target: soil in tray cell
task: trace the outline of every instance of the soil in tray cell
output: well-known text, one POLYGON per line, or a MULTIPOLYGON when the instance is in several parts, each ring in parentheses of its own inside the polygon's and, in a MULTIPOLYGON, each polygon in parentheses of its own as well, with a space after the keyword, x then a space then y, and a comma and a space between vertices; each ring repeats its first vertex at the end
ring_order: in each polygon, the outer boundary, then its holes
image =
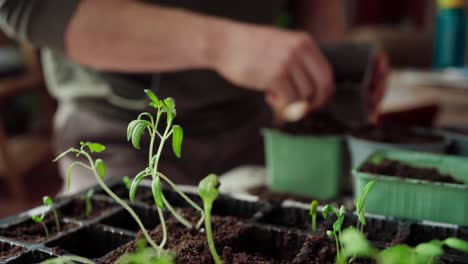
POLYGON ((60 255, 71 254, 91 259, 96 259, 105 255, 109 252, 130 241, 135 238, 132 236, 110 230, 98 225, 94 225, 68 234, 57 239, 47 243, 46 246, 53 249, 55 253, 60 255))
POLYGON ((377 127, 371 126, 373 127, 366 127, 358 129, 352 133, 353 136, 359 138, 368 140, 373 141, 385 143, 404 144, 423 144, 439 142, 444 139, 440 136, 427 133, 416 133, 413 129, 405 127, 393 126, 381 126, 377 127))
POLYGON ((100 216, 106 213, 115 208, 116 208, 116 204, 109 201, 98 199, 92 198, 92 204, 93 208, 90 217, 86 216, 85 205, 85 201, 81 198, 77 198, 70 201, 70 202, 59 209, 60 214, 65 217, 80 220, 87 220, 95 218, 100 216))
MULTIPOLYGON (((220 217, 214 216, 212 219, 215 245, 223 263, 247 263, 251 264, 260 263, 264 264, 311 263, 330 264, 334 262, 336 252, 333 241, 324 236, 316 237, 295 232, 289 232, 250 224, 233 217, 220 217)), ((196 230, 189 230, 172 218, 167 221, 168 233, 168 249, 177 254, 177 263, 192 264, 204 263, 208 264, 213 263, 204 233, 196 230)), ((113 263, 123 254, 135 250, 135 240, 107 255, 101 263, 113 263)), ((193 210, 185 210, 182 214, 193 222, 198 221, 198 216, 193 210)), ((160 241, 162 237, 160 225, 150 233, 156 241, 160 241)), ((359 263, 369 263, 367 262, 355 262, 359 263)))
MULTIPOLYGON (((24 221, 5 228, 0 229, 0 236, 6 237, 10 239, 27 243, 39 243, 44 241, 48 239, 46 236, 45 231, 42 225, 33 221, 29 219, 24 221)), ((48 229, 49 233, 49 239, 59 234, 67 231, 77 227, 79 225, 72 223, 60 221, 60 232, 58 232, 54 219, 52 214, 48 214, 44 221, 48 229)))
MULTIPOLYGON (((113 214, 103 218, 99 223, 106 225, 131 231, 136 232, 140 230, 139 226, 135 220, 125 209, 122 209, 113 214)), ((159 220, 158 215, 156 210, 152 208, 148 209, 141 207, 134 206, 133 209, 140 219, 142 223, 146 229, 151 229, 155 228, 158 223, 159 225, 159 220)))
POLYGON ((388 159, 384 159, 381 163, 377 164, 370 162, 367 163, 360 168, 360 171, 375 174, 405 178, 424 180, 435 182, 449 183, 464 184, 464 183, 451 177, 451 176, 440 173, 437 169, 431 168, 420 168, 411 166, 394 160, 388 159))
POLYGON ((25 251, 25 249, 21 247, 15 246, 4 242, 0 242, 0 262, 4 261, 9 258, 20 255, 21 253, 25 251))
POLYGON ((342 134, 347 130, 345 126, 331 115, 325 112, 316 113, 310 114, 305 117, 301 120, 297 122, 291 123, 287 123, 280 128, 281 131, 291 134, 299 134, 301 135, 306 134, 317 135, 342 134))
POLYGON ((29 263, 27 264, 34 263, 40 263, 48 259, 50 259, 56 257, 52 255, 44 252, 38 251, 31 251, 24 254, 17 258, 12 259, 12 260, 6 263, 11 264, 24 264, 29 263))

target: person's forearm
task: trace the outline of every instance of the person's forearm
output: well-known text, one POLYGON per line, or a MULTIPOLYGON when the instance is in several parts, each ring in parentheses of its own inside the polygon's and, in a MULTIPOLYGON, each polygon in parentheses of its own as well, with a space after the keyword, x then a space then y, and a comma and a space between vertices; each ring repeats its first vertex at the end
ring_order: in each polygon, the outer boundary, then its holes
POLYGON ((77 62, 99 69, 135 72, 152 72, 199 68, 212 68, 214 63, 217 41, 223 38, 222 33, 231 22, 186 11, 158 6, 144 4, 138 1, 116 0, 84 0, 74 15, 66 32, 65 38, 66 54, 77 62))
POLYGON ((296 26, 300 29, 304 30, 312 34, 317 41, 324 43, 335 43, 343 40, 346 29, 346 21, 344 0, 316 0, 312 1, 308 0, 300 0, 295 3, 295 10, 296 26))

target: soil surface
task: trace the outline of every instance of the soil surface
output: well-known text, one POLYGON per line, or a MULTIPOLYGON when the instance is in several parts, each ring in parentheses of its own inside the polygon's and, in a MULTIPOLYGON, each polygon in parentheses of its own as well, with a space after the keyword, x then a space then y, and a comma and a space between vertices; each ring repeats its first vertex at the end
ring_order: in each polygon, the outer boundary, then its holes
MULTIPOLYGON (((49 239, 45 236, 45 232, 43 226, 31 220, 26 221, 0 230, 0 236, 7 237, 19 241, 27 243, 39 243, 49 239)), ((61 232, 65 232, 79 226, 74 223, 65 223, 61 222, 60 225, 61 230, 59 231, 57 230, 53 216, 50 214, 46 216, 44 222, 45 222, 49 232, 49 237, 51 238, 61 232)))
MULTIPOLYGON (((253 264, 257 263, 266 264, 309 263, 333 264, 336 251, 333 241, 324 236, 320 237, 292 232, 269 229, 251 224, 232 217, 220 217, 214 216, 212 219, 215 245, 223 263, 246 263, 253 264)), ((209 250, 204 232, 187 229, 173 218, 167 220, 168 238, 167 248, 173 252, 177 252, 176 262, 182 264, 197 264, 202 263, 207 264, 214 263, 209 250)), ((105 256, 99 263, 114 263, 121 255, 135 250, 135 241, 132 241, 105 256)), ((195 223, 198 218, 197 213, 190 209, 184 209, 181 214, 195 223)), ((159 226, 150 233, 154 240, 158 242, 162 239, 161 227, 159 226)))
POLYGON ((24 248, 10 245, 5 243, 1 243, 0 241, 0 262, 5 260, 11 257, 16 256, 24 252, 25 250, 24 248))
POLYGON ((70 203, 59 209, 61 215, 65 217, 81 220, 93 219, 102 215, 106 213, 115 208, 116 208, 116 204, 104 200, 92 199, 93 211, 92 209, 91 215, 87 218, 85 211, 85 204, 84 200, 79 198, 80 199, 73 199, 70 203))
POLYGON ((357 130, 352 133, 352 135, 358 138, 374 141, 386 143, 405 144, 423 144, 439 142, 443 140, 443 137, 437 135, 420 133, 415 132, 413 129, 407 127, 391 126, 382 126, 380 127, 365 127, 357 130))
POLYGON ((310 134, 315 135, 338 134, 343 134, 346 130, 346 126, 337 120, 331 115, 323 112, 313 113, 308 115, 301 120, 297 122, 291 123, 287 123, 279 128, 284 132, 291 134, 310 134))
POLYGON ((431 168, 421 168, 415 167, 402 163, 398 161, 388 159, 384 159, 382 162, 377 165, 370 162, 366 163, 361 167, 360 171, 369 173, 395 177, 425 180, 433 182, 464 184, 466 184, 448 175, 440 173, 437 169, 431 168))

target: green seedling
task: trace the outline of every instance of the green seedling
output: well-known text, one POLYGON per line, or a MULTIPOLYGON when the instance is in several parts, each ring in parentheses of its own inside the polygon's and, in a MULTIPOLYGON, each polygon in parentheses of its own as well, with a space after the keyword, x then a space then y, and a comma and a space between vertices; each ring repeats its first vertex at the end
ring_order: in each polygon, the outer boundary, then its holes
POLYGON ((312 232, 315 232, 317 229, 316 223, 317 221, 317 208, 319 204, 318 201, 314 200, 311 203, 310 207, 310 211, 311 221, 312 232))
POLYGON ((89 218, 91 216, 93 209, 92 196, 93 198, 94 193, 94 189, 90 189, 85 195, 84 197, 85 207, 85 213, 87 218, 89 218))
POLYGON ((105 184, 104 179, 106 175, 106 167, 104 163, 101 159, 93 159, 90 153, 101 153, 106 149, 104 145, 98 143, 84 142, 80 142, 80 148, 71 148, 66 151, 57 157, 54 161, 56 161, 69 154, 73 153, 78 157, 83 155, 88 162, 88 164, 83 163, 85 162, 79 161, 73 162, 69 167, 67 173, 67 190, 70 188, 71 180, 72 170, 74 166, 80 166, 92 172, 96 180, 102 189, 112 198, 124 208, 128 211, 128 212, 134 219, 138 225, 141 231, 145 238, 152 247, 161 255, 162 248, 157 245, 151 238, 139 217, 129 205, 125 201, 120 198, 105 184))
POLYGON ((175 264, 174 257, 168 254, 158 254, 154 249, 150 247, 146 247, 146 241, 142 240, 137 242, 137 250, 134 252, 125 254, 119 258, 116 262, 118 264, 141 264, 145 263, 152 264, 175 264))
POLYGON ((203 201, 205 218, 205 227, 207 239, 210 251, 213 258, 216 264, 220 264, 222 263, 218 254, 216 250, 214 242, 212 233, 211 220, 211 213, 213 204, 219 194, 219 190, 218 189, 219 185, 219 181, 217 176, 213 174, 206 176, 198 185, 199 194, 203 201))
POLYGON ((42 216, 36 216, 36 215, 31 217, 33 221, 39 224, 41 224, 44 230, 45 235, 48 240, 49 236, 50 238, 49 231, 46 224, 44 222, 44 214, 40 215, 42 216))
POLYGON ((89 264, 95 264, 95 262, 86 258, 81 257, 77 256, 73 256, 69 255, 71 256, 63 256, 50 259, 40 262, 40 264, 74 264, 78 263, 89 264))
POLYGON ((359 196, 355 201, 354 199, 354 204, 356 209, 356 213, 358 216, 358 220, 355 227, 363 233, 364 227, 366 225, 365 212, 365 208, 366 198, 370 191, 371 191, 375 184, 375 180, 373 180, 366 184, 366 185, 359 196))
POLYGON ((203 223, 204 216, 203 209, 199 206, 186 195, 167 177, 158 171, 159 163, 162 151, 167 140, 172 139, 172 148, 175 155, 179 158, 181 157, 181 148, 183 140, 183 131, 180 126, 173 124, 174 119, 176 116, 175 102, 171 97, 163 100, 158 99, 154 93, 149 90, 144 90, 150 100, 150 106, 155 109, 155 115, 147 112, 142 113, 134 120, 129 123, 127 130, 127 140, 130 141, 135 149, 140 149, 140 140, 143 134, 147 131, 150 137, 150 142, 148 154, 148 166, 136 175, 130 186, 129 195, 130 201, 134 202, 138 186, 145 177, 151 176, 152 182, 151 187, 155 205, 160 219, 163 235, 160 247, 163 248, 167 240, 167 230, 162 209, 166 207, 178 221, 188 228, 194 228, 192 223, 180 215, 165 198, 162 189, 162 183, 163 181, 170 185, 187 203, 200 212, 201 216, 195 228, 199 229, 203 223), (157 139, 160 140, 156 152, 154 152, 157 139), (162 128, 160 126, 165 116, 165 123, 162 128))
POLYGON ((337 257, 336 258, 337 260, 341 258, 341 254, 343 247, 341 240, 341 231, 342 227, 345 217, 345 207, 342 205, 339 210, 337 210, 330 205, 326 205, 323 209, 323 218, 326 219, 330 213, 336 215, 337 219, 333 224, 332 229, 334 230, 327 230, 327 234, 329 237, 333 237, 335 241, 337 253, 337 257))
POLYGON ((348 260, 357 257, 361 257, 375 260, 379 264, 430 264, 437 263, 437 258, 444 254, 444 247, 446 247, 467 253, 468 253, 468 242, 457 238, 448 238, 444 240, 435 240, 428 242, 422 243, 414 247, 411 247, 407 245, 397 245, 380 251, 373 247, 362 232, 354 228, 350 228, 342 232, 342 240, 343 248, 341 257, 337 261, 338 264, 350 263, 348 260))
POLYGON ((57 211, 54 205, 52 198, 48 197, 50 196, 46 196, 44 197, 43 198, 43 203, 47 208, 48 206, 49 210, 53 213, 54 221, 56 226, 57 232, 61 232, 59 231, 61 230, 60 223, 57 211))

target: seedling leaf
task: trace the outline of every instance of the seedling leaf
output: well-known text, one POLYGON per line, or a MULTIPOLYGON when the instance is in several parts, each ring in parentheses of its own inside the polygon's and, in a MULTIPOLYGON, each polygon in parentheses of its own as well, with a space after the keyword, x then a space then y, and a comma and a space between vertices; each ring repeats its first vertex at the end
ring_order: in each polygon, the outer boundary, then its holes
POLYGON ((134 203, 137 189, 140 183, 146 175, 146 171, 145 170, 138 173, 133 180, 130 187, 129 196, 131 202, 134 203))
POLYGON ((152 191, 156 206, 157 205, 160 209, 164 208, 164 202, 162 190, 161 186, 160 177, 156 177, 152 182, 152 191))
POLYGON ((311 203, 310 208, 310 212, 309 212, 311 216, 315 215, 317 212, 317 208, 319 204, 318 201, 314 200, 311 203))
POLYGON ((130 122, 127 128, 127 141, 128 141, 132 138, 133 132, 135 128, 135 126, 141 121, 139 120, 134 120, 130 122))
POLYGON ((421 255, 426 257, 427 258, 433 258, 442 255, 444 252, 441 246, 434 244, 436 243, 432 243, 428 242, 430 243, 424 243, 420 244, 415 247, 415 252, 416 252, 421 255))
POLYGON ((219 180, 217 176, 213 174, 210 174, 202 180, 200 182, 198 186, 199 194, 205 203, 212 204, 216 199, 219 193, 218 187, 220 186, 219 180))
POLYGON ((43 221, 44 220, 40 217, 35 215, 31 217, 32 220, 37 223, 42 223, 43 221))
POLYGON ((341 237, 341 241, 343 245, 343 251, 345 256, 348 257, 354 256, 361 257, 369 257, 374 255, 376 251, 371 245, 367 239, 366 239, 365 235, 354 228, 349 228, 344 230, 341 237))
POLYGON ((122 180, 122 181, 124 185, 127 190, 130 190, 131 186, 131 180, 128 176, 124 176, 122 180))
POLYGON ((43 204, 47 206, 52 206, 53 202, 52 198, 48 196, 44 196, 43 199, 43 204))
POLYGON ((175 125, 173 126, 172 143, 172 147, 175 154, 179 159, 181 156, 181 148, 183 140, 183 132, 182 127, 179 126, 179 125, 175 125))
POLYGON ((133 130, 132 137, 131 136, 132 141, 132 145, 133 145, 135 149, 140 149, 140 139, 142 135, 147 127, 149 123, 148 121, 140 120, 139 120, 137 124, 135 126, 133 130))
POLYGON ((323 209, 322 214, 324 219, 326 219, 327 218, 329 213, 336 213, 336 210, 330 205, 325 205, 325 207, 323 209))
POLYGON ((106 168, 103 161, 101 159, 97 159, 95 162, 95 166, 99 175, 101 179, 104 179, 106 174, 106 168))
POLYGON ((89 143, 88 141, 87 145, 89 149, 92 153, 99 153, 103 152, 106 148, 104 145, 97 143, 89 143))
POLYGON ((447 238, 444 242, 445 245, 453 249, 468 253, 468 242, 457 238, 447 238))
POLYGON ((156 103, 156 105, 159 101, 157 97, 151 90, 145 89, 144 91, 151 100, 151 101, 156 103))

